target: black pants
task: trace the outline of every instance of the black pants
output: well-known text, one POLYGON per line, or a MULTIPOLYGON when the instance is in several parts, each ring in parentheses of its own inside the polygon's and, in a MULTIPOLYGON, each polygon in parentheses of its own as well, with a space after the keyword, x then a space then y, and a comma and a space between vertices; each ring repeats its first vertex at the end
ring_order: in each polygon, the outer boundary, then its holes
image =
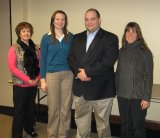
POLYGON ((146 134, 145 119, 147 113, 147 109, 143 110, 141 108, 141 100, 139 99, 130 99, 130 100, 125 98, 119 97, 118 98, 118 103, 119 109, 121 120, 121 137, 119 138, 146 138, 146 134))
POLYGON ((31 132, 35 129, 33 127, 35 119, 35 100, 37 91, 37 87, 27 87, 13 86, 13 97, 14 109, 14 113, 12 127, 12 138, 22 138, 23 130, 23 129, 27 131, 31 132))

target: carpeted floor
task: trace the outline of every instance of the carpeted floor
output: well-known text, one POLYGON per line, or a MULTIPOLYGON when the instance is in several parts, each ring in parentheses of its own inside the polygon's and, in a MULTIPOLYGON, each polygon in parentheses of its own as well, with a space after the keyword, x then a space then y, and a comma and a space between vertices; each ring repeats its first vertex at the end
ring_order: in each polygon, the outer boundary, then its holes
MULTIPOLYGON (((13 111, 13 107, 6 107, 0 106, 0 138, 11 138, 11 129, 12 121, 13 111)), ((37 119, 36 123, 36 127, 35 128, 39 135, 39 137, 37 138, 47 138, 47 135, 46 126, 48 118, 46 117, 48 116, 45 107, 44 109, 42 108, 40 113, 38 113, 36 119, 37 119)), ((111 128, 112 138, 118 138, 120 135, 120 124, 112 124, 112 123, 110 124, 111 128)), ((147 129, 147 137, 145 138, 160 138, 160 131, 158 130, 147 129)), ((71 126, 71 137, 69 138, 75 138, 76 132, 76 126, 73 115, 72 117, 71 126)), ((91 138, 98 138, 98 136, 96 130, 96 125, 94 120, 92 120, 92 128, 91 128, 93 133, 92 134, 91 138)), ((29 138, 29 137, 25 132, 23 135, 23 138, 29 138)))
MULTIPOLYGON (((0 114, 0 138, 11 138, 11 132, 12 120, 12 116, 4 115, 5 114, 0 114)), ((47 138, 46 123, 36 122, 35 130, 36 130, 38 134, 38 138, 47 138)), ((69 138, 75 138, 76 134, 76 129, 71 129, 71 137, 69 138)), ((98 138, 98 137, 97 133, 92 133, 91 136, 91 138, 98 138)), ((29 136, 24 132, 23 134, 23 138, 30 138, 30 136, 29 136)), ((117 137, 112 137, 115 138, 117 137)))

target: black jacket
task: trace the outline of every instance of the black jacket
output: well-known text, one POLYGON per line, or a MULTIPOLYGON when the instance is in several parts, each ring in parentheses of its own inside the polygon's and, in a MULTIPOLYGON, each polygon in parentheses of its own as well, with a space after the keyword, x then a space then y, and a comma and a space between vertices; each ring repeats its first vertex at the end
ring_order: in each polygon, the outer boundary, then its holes
POLYGON ((116 82, 117 96, 118 96, 129 99, 141 99, 145 100, 150 101, 152 89, 153 81, 153 61, 152 52, 151 54, 150 50, 141 48, 141 44, 142 45, 140 41, 138 41, 125 47, 120 50, 117 68, 116 75, 116 82))
POLYGON ((115 92, 114 71, 114 64, 116 61, 118 57, 118 37, 114 34, 106 31, 100 28, 92 42, 86 54, 86 47, 87 35, 86 31, 83 32, 75 35, 73 41, 73 43, 70 50, 68 59, 69 63, 69 65, 74 75, 73 86, 73 91, 74 95, 79 96, 83 95, 83 97, 87 100, 96 100, 103 99, 115 96, 115 92), (84 68, 85 72, 89 78, 90 77, 91 77, 91 81, 87 82, 83 82, 79 79, 76 79, 77 75, 79 71, 77 70, 80 68, 84 68))

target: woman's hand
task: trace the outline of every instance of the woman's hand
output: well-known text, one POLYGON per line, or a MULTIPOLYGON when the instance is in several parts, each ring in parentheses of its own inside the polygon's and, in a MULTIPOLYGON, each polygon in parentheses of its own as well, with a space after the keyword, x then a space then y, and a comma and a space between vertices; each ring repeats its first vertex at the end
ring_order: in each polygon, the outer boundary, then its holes
POLYGON ((150 102, 145 100, 142 100, 141 102, 141 106, 142 110, 149 108, 150 104, 150 102))
POLYGON ((41 79, 40 83, 41 81, 41 88, 43 92, 47 93, 47 85, 45 79, 41 79))
POLYGON ((33 85, 37 84, 37 81, 36 80, 32 80, 30 79, 28 83, 31 85, 33 85))

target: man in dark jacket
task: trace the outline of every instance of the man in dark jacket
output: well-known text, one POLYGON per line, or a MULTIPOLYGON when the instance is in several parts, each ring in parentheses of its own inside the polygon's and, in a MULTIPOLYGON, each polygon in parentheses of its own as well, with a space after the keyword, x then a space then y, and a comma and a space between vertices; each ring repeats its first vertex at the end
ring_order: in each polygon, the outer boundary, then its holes
POLYGON ((77 138, 90 138, 91 124, 91 116, 93 109, 94 112, 99 138, 111 138, 110 128, 109 123, 109 116, 111 112, 113 102, 113 98, 115 95, 114 69, 114 63, 116 62, 118 55, 118 39, 116 35, 107 31, 103 30, 100 26, 101 20, 99 12, 95 9, 88 9, 85 14, 85 25, 87 30, 74 36, 73 43, 68 58, 70 67, 74 75, 73 86, 72 90, 74 95, 75 113, 75 119, 77 126, 77 138))

